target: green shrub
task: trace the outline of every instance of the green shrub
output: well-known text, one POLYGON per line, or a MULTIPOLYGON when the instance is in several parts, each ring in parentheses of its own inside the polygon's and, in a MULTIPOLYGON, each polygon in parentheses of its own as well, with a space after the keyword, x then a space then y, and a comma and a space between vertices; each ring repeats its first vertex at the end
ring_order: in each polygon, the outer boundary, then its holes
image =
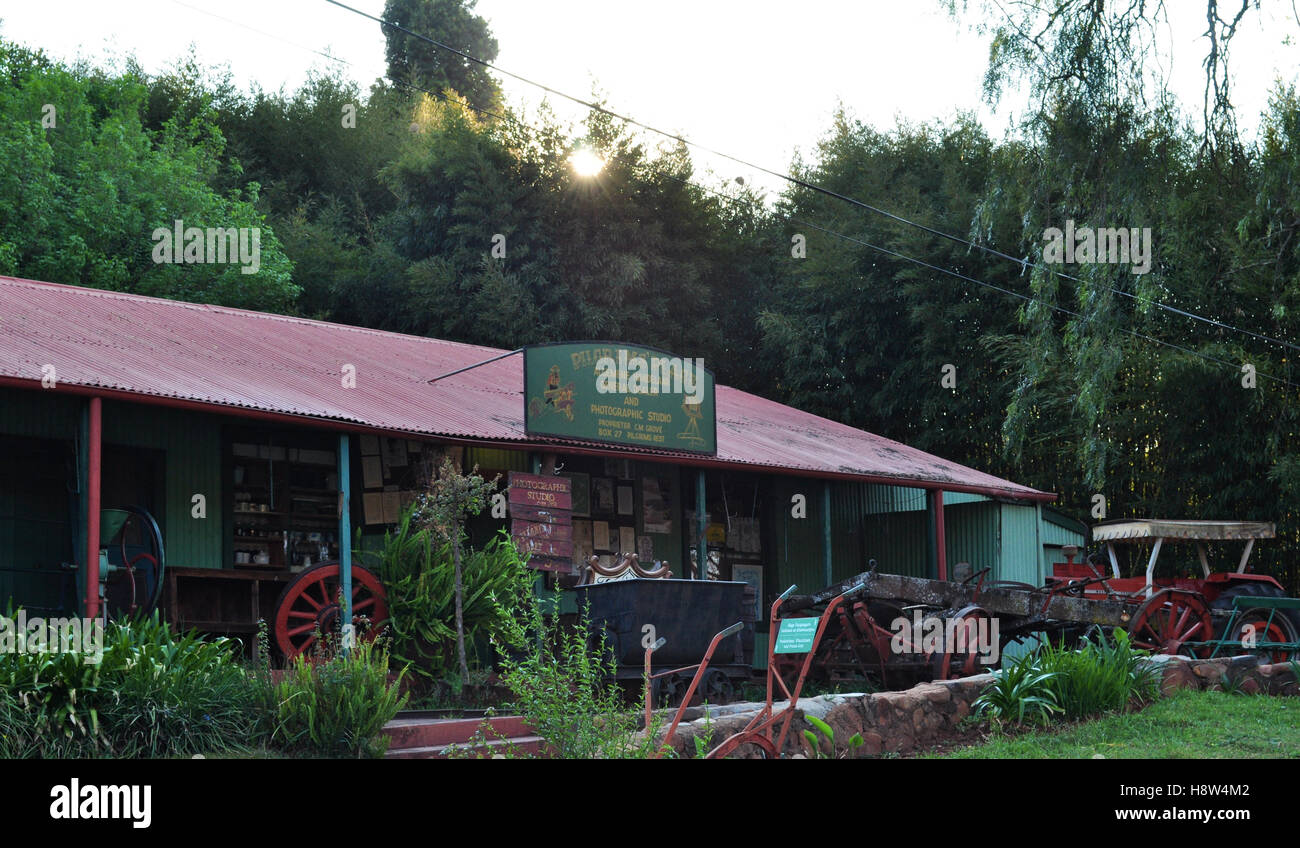
POLYGON ((1155 697, 1159 690, 1159 671, 1142 662, 1149 656, 1147 652, 1133 647, 1127 634, 1117 629, 1111 637, 1100 634, 1093 638, 1084 639, 1077 651, 1047 644, 1041 648, 1037 657, 1037 668, 1053 674, 1050 686, 1067 719, 1076 719, 1124 710, 1133 702, 1143 703, 1155 697))
POLYGON ((1033 654, 1017 658, 1010 666, 993 672, 993 679, 972 704, 973 716, 987 718, 997 724, 1046 724, 1053 714, 1062 711, 1052 684, 1056 673, 1040 669, 1033 654))
POLYGON ((0 655, 0 752, 7 756, 75 757, 98 756, 131 757, 166 757, 227 750, 248 740, 256 722, 256 691, 237 658, 238 644, 226 639, 205 641, 192 633, 178 637, 155 613, 150 619, 110 623, 105 630, 102 657, 98 663, 86 662, 86 656, 75 650, 52 653, 12 653, 0 655))
POLYGON ((114 757, 151 757, 186 756, 237 748, 250 739, 256 721, 258 704, 253 684, 239 659, 240 643, 224 638, 204 639, 193 632, 179 637, 156 616, 130 625, 110 626, 106 635, 105 662, 98 694, 111 690, 111 697, 101 697, 97 715, 104 735, 110 740, 114 757))
POLYGON ((604 639, 593 639, 588 611, 584 610, 575 626, 565 628, 558 615, 544 616, 541 603, 531 603, 521 619, 510 619, 500 638, 504 641, 502 681, 515 698, 512 705, 544 741, 548 756, 567 759, 624 758, 645 758, 653 752, 653 732, 646 734, 643 741, 636 741, 637 716, 623 707, 622 692, 614 680, 615 667, 605 648, 604 639))
POLYGON ((387 746, 387 738, 381 734, 382 727, 405 706, 407 696, 402 694, 400 685, 405 669, 390 680, 389 659, 382 640, 360 640, 345 653, 338 653, 321 661, 301 655, 295 659, 273 691, 274 717, 270 733, 270 745, 287 750, 329 756, 380 757, 387 746))
POLYGON ((1054 713, 1073 720, 1124 710, 1132 704, 1148 702, 1159 694, 1160 670, 1143 662, 1149 653, 1134 648, 1125 632, 1118 630, 1110 638, 1101 633, 1094 638, 1085 638, 1077 650, 1047 643, 1034 653, 1020 658, 1008 667, 994 673, 994 679, 973 704, 974 715, 999 722, 1044 724, 1054 713))
MULTIPOLYGON (((412 522, 412 510, 407 508, 394 532, 386 533, 380 552, 357 552, 378 574, 386 589, 393 658, 411 667, 411 673, 429 683, 440 681, 455 669, 455 596, 451 544, 427 528, 417 529, 412 522)), ((488 641, 503 634, 503 628, 514 618, 526 598, 531 597, 534 574, 525 565, 509 535, 504 530, 480 549, 467 551, 463 560, 463 618, 468 641, 488 641)))

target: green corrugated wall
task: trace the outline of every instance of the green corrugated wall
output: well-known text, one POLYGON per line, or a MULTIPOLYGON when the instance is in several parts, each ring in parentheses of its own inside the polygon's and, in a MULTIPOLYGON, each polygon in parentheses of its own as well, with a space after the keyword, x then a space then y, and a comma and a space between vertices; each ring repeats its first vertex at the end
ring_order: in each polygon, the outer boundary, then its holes
POLYGON ((945 535, 948 575, 953 576, 956 564, 968 561, 974 574, 985 568, 992 568, 996 572, 1004 549, 998 526, 999 504, 986 499, 982 501, 969 501, 948 506, 948 495, 945 495, 945 535))
MULTIPOLYGON (((104 444, 157 450, 165 453, 164 493, 162 527, 170 565, 217 568, 222 566, 221 418, 215 415, 109 401, 103 405, 104 444), (192 497, 197 493, 206 497, 206 518, 192 517, 192 497)), ((57 393, 57 389, 31 391, 4 389, 0 391, 0 435, 18 436, 66 441, 70 453, 87 399, 57 393)), ((6 545, 4 529, 0 527, 0 557, 14 558, 20 555, 11 539, 6 545)), ((70 508, 64 504, 60 513, 66 518, 70 508)), ((55 505, 45 505, 44 511, 55 511, 55 505)), ((14 595, 20 595, 19 586, 14 585, 14 595)), ((0 525, 4 523, 4 513, 0 510, 0 525)))
POLYGON ((103 409, 104 443, 165 451, 165 487, 162 523, 168 566, 219 568, 223 565, 222 515, 224 504, 222 489, 222 419, 215 415, 134 404, 105 402, 103 409), (202 494, 206 500, 206 518, 194 518, 192 498, 202 494))
POLYGON ((57 389, 43 390, 25 390, 0 388, 0 434, 53 439, 71 439, 75 436, 84 400, 75 396, 58 393, 57 389))
MULTIPOLYGON (((1064 527, 1048 517, 1050 510, 1044 508, 1040 529, 1042 571, 1043 575, 1050 574, 1053 563, 1065 561, 1065 556, 1059 551, 1061 547, 1067 545, 1084 546, 1086 526, 1080 524, 1077 530, 1064 527)), ((1070 522, 1068 518, 1060 517, 1059 521, 1070 522)))
MULTIPOLYGON (((67 488, 67 469, 72 457, 72 441, 77 429, 83 401, 75 396, 57 394, 57 389, 37 390, 0 389, 0 435, 49 440, 49 457, 36 470, 21 463, 11 463, 0 496, 0 567, 7 570, 0 571, 0 607, 12 601, 42 611, 60 606, 60 586, 65 577, 58 565, 74 558, 71 508, 73 499, 67 488), (47 574, 22 573, 6 569, 40 569, 47 574), (36 473, 39 479, 23 478, 36 473)), ((67 587, 65 605, 73 602, 77 594, 75 584, 67 587)))
POLYGON ((996 579, 1017 581, 1037 586, 1042 585, 1041 560, 1041 548, 1038 530, 1038 511, 1035 505, 1001 503, 1001 526, 1000 530, 1002 550, 996 579))
POLYGON ((769 561, 775 564, 775 574, 769 569, 765 576, 769 580, 775 579, 775 583, 764 587, 767 594, 776 594, 796 583, 802 591, 813 591, 825 586, 823 558, 823 517, 822 482, 782 476, 772 477, 773 507, 770 520, 774 549, 769 561), (792 500, 795 495, 804 495, 807 510, 805 518, 795 518, 791 516, 792 500))

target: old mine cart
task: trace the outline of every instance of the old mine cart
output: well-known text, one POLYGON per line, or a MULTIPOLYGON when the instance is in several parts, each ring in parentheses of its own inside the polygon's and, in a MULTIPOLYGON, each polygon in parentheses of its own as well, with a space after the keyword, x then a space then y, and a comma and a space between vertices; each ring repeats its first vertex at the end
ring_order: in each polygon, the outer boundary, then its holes
MULTIPOLYGON (((1097 564, 1098 555, 1075 563, 1073 548, 1040 588, 1024 583, 986 580, 987 568, 959 583, 877 573, 875 567, 810 595, 790 595, 781 606, 774 623, 818 614, 852 587, 864 587, 829 617, 811 664, 812 674, 831 681, 865 676, 885 686, 907 685, 917 680, 960 677, 986 670, 1012 645, 1046 638, 1073 643, 1086 636, 1125 630, 1135 646, 1157 653, 1204 657, 1255 653, 1277 662, 1300 655, 1300 600, 1286 597, 1283 587, 1271 576, 1249 573, 1248 562, 1255 540, 1274 537, 1273 524, 1252 522, 1192 521, 1125 521, 1097 525, 1092 539, 1105 545, 1110 574, 1097 564), (1173 544, 1195 544, 1202 570, 1201 576, 1156 577, 1157 561, 1162 549, 1173 544), (1208 542, 1241 541, 1246 546, 1233 572, 1211 573, 1207 551, 1208 542), (1121 577, 1116 544, 1151 543, 1145 576, 1121 577), (996 651, 987 642, 996 634, 996 651)), ((803 656, 777 654, 774 658, 779 671, 791 671, 802 664, 803 656)))
POLYGON ((587 609, 596 628, 595 641, 601 642, 607 659, 615 669, 614 678, 631 693, 640 694, 643 680, 649 677, 651 701, 658 706, 675 706, 685 701, 725 703, 733 699, 736 686, 751 679, 754 640, 755 598, 753 588, 742 582, 674 579, 664 563, 644 568, 635 554, 627 554, 612 568, 601 567, 595 556, 584 578, 585 582, 574 588, 580 609, 587 609), (715 633, 726 629, 725 635, 714 646, 717 658, 696 675, 697 665, 715 633), (688 688, 695 677, 697 686, 688 693, 688 688), (646 649, 657 642, 655 649, 647 653, 646 649))

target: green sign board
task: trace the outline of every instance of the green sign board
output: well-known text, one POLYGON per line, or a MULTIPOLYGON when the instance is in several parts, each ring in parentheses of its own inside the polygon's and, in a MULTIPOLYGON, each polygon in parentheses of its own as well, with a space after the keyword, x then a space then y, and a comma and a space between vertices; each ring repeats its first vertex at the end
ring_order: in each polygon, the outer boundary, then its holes
POLYGON ((785 619, 780 621, 776 645, 774 649, 775 654, 806 653, 812 649, 814 639, 817 631, 820 619, 814 617, 804 618, 785 619))
POLYGON ((610 342, 581 342, 529 346, 524 349, 526 432, 531 436, 550 436, 649 449, 669 450, 716 455, 716 403, 714 378, 699 359, 682 358, 654 348, 610 342))

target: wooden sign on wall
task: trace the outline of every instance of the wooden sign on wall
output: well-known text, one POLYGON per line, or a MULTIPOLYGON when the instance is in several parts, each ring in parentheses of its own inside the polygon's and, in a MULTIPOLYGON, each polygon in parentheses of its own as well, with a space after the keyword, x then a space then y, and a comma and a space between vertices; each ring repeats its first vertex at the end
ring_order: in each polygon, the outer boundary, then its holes
POLYGON ((536 569, 568 573, 572 570, 572 481, 565 477, 525 474, 512 471, 509 475, 508 501, 512 520, 511 535, 521 553, 530 554, 528 565, 536 569))

